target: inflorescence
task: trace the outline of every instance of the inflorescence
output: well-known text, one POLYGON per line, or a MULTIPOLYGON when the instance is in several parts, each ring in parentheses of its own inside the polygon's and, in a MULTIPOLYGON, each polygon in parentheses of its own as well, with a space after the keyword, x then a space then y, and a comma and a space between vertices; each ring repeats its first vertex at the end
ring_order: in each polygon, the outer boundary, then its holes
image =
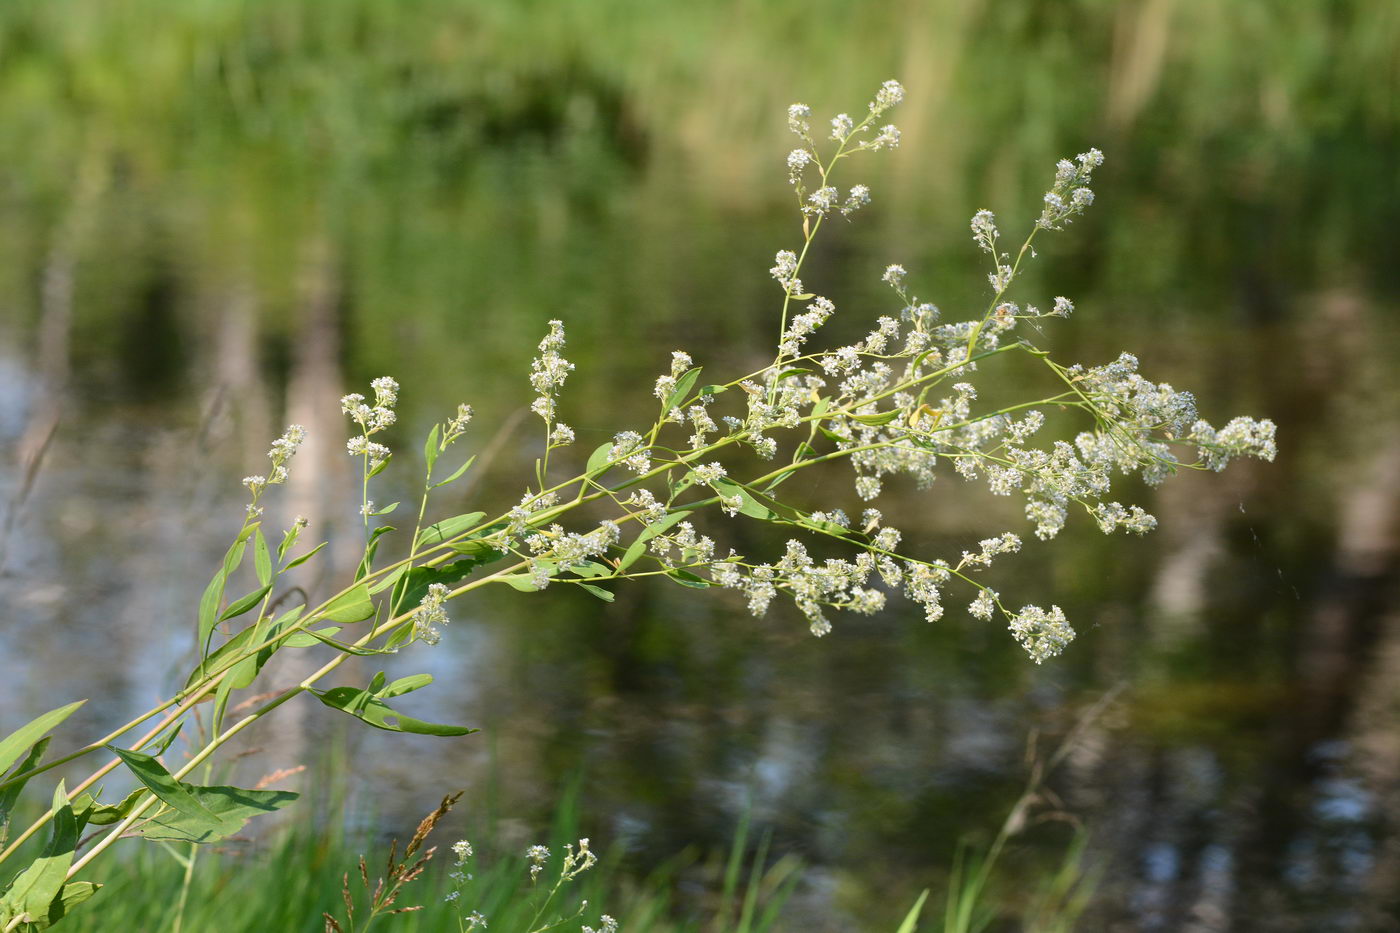
MULTIPOLYGON (((838 213, 847 218, 873 200, 869 186, 836 187, 835 170, 847 157, 896 147, 902 135, 885 117, 906 95, 898 81, 880 86, 861 120, 842 112, 829 120, 830 132, 814 133, 812 109, 801 103, 787 109, 788 126, 801 142, 786 158, 787 180, 795 191, 803 242, 777 251, 770 272, 782 294, 774 360, 761 371, 726 383, 702 385, 692 355, 678 349, 651 388, 662 409, 656 422, 645 430, 621 430, 594 452, 583 475, 550 485, 549 451, 574 442, 575 431, 557 418, 561 392, 574 365, 564 358, 564 324, 552 320, 531 367, 532 408, 546 423, 545 451, 532 486, 500 519, 469 532, 478 547, 516 556, 524 568, 503 578, 518 589, 539 590, 555 582, 578 584, 610 599, 596 584, 637 575, 663 574, 686 586, 736 589, 754 615, 763 615, 778 596, 791 599, 817 637, 832 631, 831 612, 875 613, 896 593, 918 604, 929 622, 942 618, 949 589, 967 588, 969 614, 985 622, 1001 614, 1011 635, 1037 664, 1060 653, 1075 635, 1059 606, 1011 609, 979 577, 995 563, 1022 550, 1022 537, 1010 530, 985 538, 954 561, 916 556, 904 547, 905 535, 874 506, 894 484, 924 490, 950 474, 1000 497, 1018 497, 1036 538, 1052 540, 1079 508, 1104 532, 1147 533, 1157 520, 1141 507, 1112 499, 1115 478, 1132 475, 1156 485, 1180 469, 1221 469, 1236 456, 1275 457, 1274 423, 1241 416, 1218 430, 1200 418, 1192 394, 1143 377, 1131 353, 1104 364, 1062 366, 1014 332, 1020 322, 1069 317, 1073 301, 1056 295, 1045 311, 1007 296, 1038 232, 1061 230, 1093 204, 1092 177, 1105 158, 1096 148, 1058 163, 1039 217, 1018 249, 1007 250, 992 211, 979 210, 969 223, 974 244, 990 257, 987 307, 959 321, 913 293, 907 268, 890 263, 880 276, 898 301, 863 337, 847 345, 818 348, 819 331, 838 311, 831 299, 807 292, 801 276, 808 248, 825 218, 838 213), (1045 398, 999 407, 980 403, 976 379, 990 360, 1014 350, 1050 369, 1059 391, 1045 398), (800 530, 777 560, 757 561, 720 547, 697 520, 710 505, 729 518, 746 517, 800 530), (778 498, 777 485, 810 466, 842 461, 850 467, 854 501, 804 509, 778 498), (1083 428, 1073 439, 1038 443, 1049 410, 1079 415, 1083 428), (617 511, 583 531, 565 526, 566 513, 582 503, 602 501, 617 511), (735 453, 756 454, 757 471, 739 468, 735 453), (844 509, 859 502, 860 519, 852 520, 844 509), (822 543, 841 550, 829 555, 813 553, 822 543)), ((347 445, 373 475, 390 459, 389 449, 370 438, 394 423, 398 384, 386 377, 374 381, 375 402, 350 394, 341 404, 361 430, 347 445)), ((411 615, 416 640, 436 643, 452 590, 434 583, 411 615)), ((280 481, 302 432, 295 427, 273 450, 273 477, 249 477, 255 497, 264 485, 280 481)), ((462 433, 471 410, 462 405, 456 419, 439 426, 439 450, 462 433)), ((537 846, 528 854, 537 876, 549 852, 537 846)))

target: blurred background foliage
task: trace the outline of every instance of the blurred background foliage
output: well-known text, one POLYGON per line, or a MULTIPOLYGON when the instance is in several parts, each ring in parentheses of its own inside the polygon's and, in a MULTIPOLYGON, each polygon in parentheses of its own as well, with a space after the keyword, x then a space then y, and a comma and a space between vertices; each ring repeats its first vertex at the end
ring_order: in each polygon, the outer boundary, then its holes
MULTIPOLYGON (((1126 678, 1122 707, 1061 778, 1060 796, 1089 828, 1088 858, 1106 866, 1091 929, 1386 929, 1400 902, 1400 632, 1393 608, 1400 554, 1399 267, 1400 191, 1400 5, 1388 0, 946 0, 725 2, 378 0, 11 0, 0 7, 0 379, 6 397, 1 649, 24 662, 0 687, 4 709, 46 708, 75 695, 152 699, 189 652, 182 623, 239 507, 236 484, 288 420, 313 429, 285 505, 333 538, 351 515, 336 398, 387 372, 405 383, 403 450, 462 399, 479 409, 477 500, 517 496, 534 431, 518 430, 529 357, 549 318, 565 318, 577 371, 564 398, 583 450, 650 413, 649 384, 678 346, 715 371, 761 366, 775 327, 770 258, 799 235, 783 174, 788 103, 856 112, 885 77, 905 83, 901 149, 851 166, 874 205, 824 233, 807 280, 842 310, 829 327, 837 341, 894 308, 878 277, 886 262, 905 263, 917 291, 956 317, 985 299, 985 278, 965 223, 985 206, 1015 231, 1035 217, 1055 159, 1097 145, 1108 154, 1093 212, 1045 246, 1018 294, 1042 305, 1065 293, 1081 311, 1034 340, 1089 363, 1138 350, 1148 376, 1197 389, 1212 420, 1247 411, 1281 423, 1281 461, 1182 480, 1141 500, 1164 521, 1159 535, 1126 544, 1081 527, 1022 556, 997 588, 1065 605, 1083 634, 1061 663, 1033 670, 1004 635, 953 614, 935 628, 895 611, 814 642, 795 618, 752 619, 723 599, 638 585, 609 608, 558 593, 484 599, 431 657, 444 703, 492 737, 451 746, 356 736, 346 761, 370 775, 374 810, 395 826, 449 789, 502 775, 490 811, 540 826, 569 775, 586 768, 581 817, 641 867, 693 845, 722 851, 745 808, 808 864, 791 929, 890 929, 919 889, 947 878, 958 838, 993 832, 1019 789, 1028 734, 1062 731, 1076 708, 1126 678), (64 644, 104 646, 76 663, 64 644)), ((1022 520, 1002 504, 958 495, 952 478, 927 498, 894 492, 909 536, 941 554, 1022 520)), ((1067 834, 1040 826, 1014 858, 1023 877, 1057 865, 1067 834)), ((289 719, 267 769, 297 760, 326 724, 306 710, 289 719)), ((772 544, 732 522, 714 529, 743 549, 772 544)), ((126 710, 111 702, 84 712, 93 728, 126 710)), ((847 479, 831 476, 817 493, 851 499, 847 479)))

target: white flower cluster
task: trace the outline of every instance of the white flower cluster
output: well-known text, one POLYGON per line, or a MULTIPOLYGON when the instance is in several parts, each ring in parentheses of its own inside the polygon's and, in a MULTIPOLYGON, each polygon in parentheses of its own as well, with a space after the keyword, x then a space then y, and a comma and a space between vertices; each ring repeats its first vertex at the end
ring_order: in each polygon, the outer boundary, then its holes
MULTIPOLYGON (((271 462, 269 473, 265 475, 249 475, 241 481, 251 492, 255 503, 267 486, 285 483, 289 473, 287 465, 306 438, 306 430, 302 425, 292 424, 287 429, 284 434, 273 442, 267 455, 271 462)), ((250 516, 260 514, 255 504, 249 507, 250 516)))
POLYGON ((1075 637, 1075 631, 1068 623, 1060 607, 1054 606, 1048 611, 1029 604, 1009 619, 1008 627, 1013 636, 1024 648, 1037 665, 1058 655, 1075 637))
POLYGON ((822 296, 814 297, 806 310, 794 315, 789 322, 779 346, 780 359, 798 356, 807 339, 820 328, 835 311, 834 303, 822 296))
POLYGON ((545 420, 547 424, 555 421, 557 396, 574 364, 564 358, 559 352, 565 345, 564 324, 558 320, 550 320, 548 333, 538 345, 540 355, 532 360, 530 382, 537 395, 531 406, 532 410, 545 420))
POLYGON ((771 276, 777 280, 787 294, 794 295, 802 292, 802 284, 800 279, 796 277, 798 258, 796 254, 789 250, 779 250, 775 257, 775 265, 769 270, 771 276))
MULTIPOLYGON (((414 636, 419 640, 429 645, 437 645, 440 639, 439 625, 445 625, 450 621, 444 608, 445 603, 450 595, 450 589, 443 583, 432 583, 411 617, 414 636)), ((470 855, 470 847, 467 843, 467 854, 470 855)))
POLYGON ((1104 162, 1104 155, 1097 149, 1091 149, 1087 152, 1079 154, 1074 162, 1064 158, 1058 162, 1053 187, 1045 194, 1043 212, 1037 223, 1041 228, 1056 230, 1061 229, 1094 202, 1094 193, 1087 185, 1091 180, 1092 172, 1104 162))
POLYGON ((452 419, 445 423, 441 441, 444 448, 459 438, 465 431, 473 416, 473 408, 466 404, 459 404, 456 414, 452 419))
POLYGON ((555 524, 527 536, 524 543, 533 557, 530 569, 533 584, 542 589, 546 587, 556 572, 568 571, 595 557, 601 556, 620 540, 620 530, 617 524, 607 519, 587 533, 568 532, 561 525, 555 524))
POLYGON ((805 139, 810 139, 810 126, 811 108, 801 103, 794 103, 788 109, 788 125, 791 132, 805 139))
POLYGON ((507 527, 502 535, 503 543, 509 546, 529 530, 540 520, 534 518, 535 514, 555 506, 558 498, 556 493, 549 493, 538 495, 526 491, 518 505, 509 510, 507 527))
POLYGON ((656 535, 648 544, 649 552, 670 569, 682 569, 709 564, 714 560, 716 544, 710 537, 698 534, 691 522, 682 521, 676 525, 675 531, 656 535))
POLYGON ((641 435, 634 431, 624 431, 614 435, 614 445, 609 449, 608 459, 615 462, 620 461, 635 472, 641 474, 647 472, 651 467, 650 454, 641 435))
POLYGON ((820 564, 815 562, 801 542, 794 539, 788 542, 785 555, 777 563, 758 565, 745 575, 732 563, 718 563, 711 568, 711 577, 719 585, 743 589, 751 612, 756 616, 764 614, 778 591, 786 591, 807 618, 811 632, 818 637, 828 634, 832 627, 824 612, 825 606, 865 614, 873 614, 885 606, 885 593, 866 584, 877 569, 876 557, 863 551, 852 561, 831 557, 820 564))
POLYGON ((669 374, 658 377, 653 389, 653 394, 664 403, 668 400, 676 388, 679 378, 693 366, 693 360, 687 352, 677 350, 672 352, 672 361, 669 374))
POLYGON ((385 376, 374 379, 371 386, 375 394, 374 404, 370 405, 363 395, 354 392, 341 398, 342 411, 359 425, 361 433, 347 440, 347 452, 351 455, 365 458, 368 470, 374 472, 383 466, 391 455, 390 449, 381 443, 369 441, 370 437, 392 426, 396 421, 395 407, 398 399, 399 385, 393 378, 385 376))
POLYGON ((600 918, 600 926, 596 929, 585 924, 581 929, 581 933, 618 933, 620 926, 618 921, 609 915, 603 914, 600 918))
POLYGON ((531 863, 529 870, 532 883, 536 881, 551 853, 547 846, 537 844, 529 847, 526 852, 526 857, 531 863))
POLYGON ((570 881, 597 863, 597 856, 590 850, 588 838, 580 838, 577 844, 577 850, 573 844, 565 844, 566 852, 561 869, 561 880, 570 881))

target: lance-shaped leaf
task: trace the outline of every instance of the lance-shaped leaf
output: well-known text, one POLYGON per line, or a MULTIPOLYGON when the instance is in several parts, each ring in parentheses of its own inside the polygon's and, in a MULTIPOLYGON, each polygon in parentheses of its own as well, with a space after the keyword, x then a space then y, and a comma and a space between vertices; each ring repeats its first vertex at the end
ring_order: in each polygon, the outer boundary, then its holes
POLYGON ((476 526, 485 516, 484 512, 479 511, 460 515, 437 522, 420 531, 414 545, 414 550, 417 551, 436 546, 476 526))
POLYGON ((451 474, 444 479, 432 484, 431 488, 435 489, 453 483, 458 479, 471 467, 477 457, 474 454, 463 463, 451 474))
POLYGON ((681 510, 669 514, 644 528, 628 548, 621 559, 619 565, 619 569, 624 570, 629 567, 645 553, 647 542, 676 524, 690 514, 690 510, 681 510))
POLYGON ((321 691, 312 689, 312 693, 325 705, 349 714, 374 727, 390 731, 427 735, 448 736, 466 735, 479 730, 466 727, 431 723, 407 716, 395 710, 369 690, 344 686, 321 691))
POLYGON ((0 741, 0 775, 8 770, 12 764, 42 737, 62 722, 87 701, 80 700, 44 714, 33 720, 0 741))
POLYGON ((191 793, 188 786, 180 782, 153 756, 108 745, 106 747, 122 760, 142 784, 152 791, 162 802, 190 819, 217 826, 218 819, 201 804, 191 793))
POLYGON ((200 786, 182 785, 204 810, 212 815, 213 821, 195 819, 175 810, 164 810, 152 818, 133 827, 133 831, 151 839, 177 842, 206 843, 225 838, 241 830, 251 818, 276 811, 290 804, 300 796, 296 793, 287 791, 242 789, 228 786, 200 786))
POLYGON ((27 914, 32 918, 47 916, 51 904, 62 890, 78 842, 79 824, 65 790, 61 780, 54 792, 53 803, 52 835, 42 854, 15 878, 2 901, 5 910, 13 916, 27 914))
POLYGON ((367 584, 360 584, 338 597, 328 605, 318 618, 343 624, 361 621, 374 614, 374 606, 370 599, 367 584))
POLYGON ((219 607, 222 602, 226 583, 241 564, 246 547, 247 539, 259 528, 259 523, 254 523, 244 528, 226 553, 223 564, 206 587, 200 602, 198 614, 198 645, 202 654, 208 643, 218 619, 219 607))
POLYGON ((675 387, 665 401, 664 408, 667 412, 683 403, 694 386, 701 372, 702 367, 696 367, 687 371, 678 379, 675 387))
POLYGON ((586 474, 591 478, 601 475, 609 467, 610 453, 614 446, 613 442, 608 441, 598 446, 590 455, 586 463, 586 474))

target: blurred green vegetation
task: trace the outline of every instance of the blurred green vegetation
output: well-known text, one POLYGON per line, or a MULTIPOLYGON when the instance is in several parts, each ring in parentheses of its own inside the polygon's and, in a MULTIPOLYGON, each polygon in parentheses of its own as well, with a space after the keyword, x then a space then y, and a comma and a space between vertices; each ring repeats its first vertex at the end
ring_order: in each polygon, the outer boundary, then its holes
POLYGON ((1060 289, 1145 323, 1177 309, 1265 321, 1287 316, 1312 288, 1341 284, 1392 294, 1399 283, 1388 236, 1400 220, 1400 7, 1388 0, 1241 0, 1219 4, 1061 0, 847 3, 836 0, 694 4, 623 0, 571 4, 442 0, 12 0, 0 12, 0 155, 6 166, 0 290, 20 323, 38 314, 37 280, 56 242, 74 251, 79 267, 75 346, 92 374, 131 385, 131 373, 111 373, 104 334, 137 329, 138 373, 157 388, 180 384, 183 357, 196 353, 224 291, 253 288, 268 351, 295 339, 307 253, 326 250, 339 274, 349 356, 357 372, 380 372, 411 358, 464 391, 464 363, 477 373, 517 363, 546 318, 566 312, 595 351, 641 316, 653 329, 726 342, 751 337, 767 256, 793 238, 781 175, 785 104, 800 98, 821 114, 860 107, 883 77, 898 76, 908 86, 903 147, 888 164, 869 164, 876 209, 822 247, 869 282, 855 296, 875 295, 874 268, 897 257, 950 306, 981 293, 964 219, 982 206, 1028 221, 1056 157, 1098 144, 1110 154, 1094 219, 1052 250, 1045 274, 1060 289))

